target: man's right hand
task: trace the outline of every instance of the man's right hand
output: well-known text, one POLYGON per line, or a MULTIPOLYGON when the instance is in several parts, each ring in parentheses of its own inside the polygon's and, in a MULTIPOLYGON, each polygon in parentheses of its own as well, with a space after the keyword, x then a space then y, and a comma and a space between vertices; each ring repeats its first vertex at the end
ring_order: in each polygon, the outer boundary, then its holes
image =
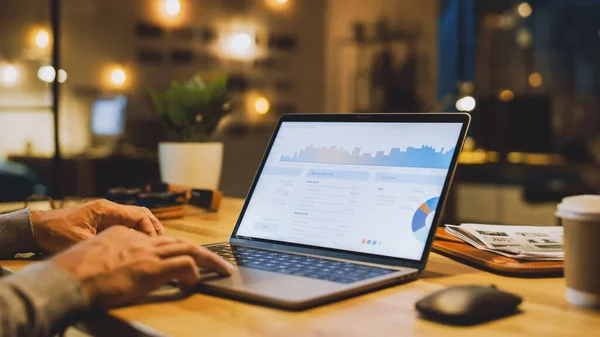
POLYGON ((174 279, 178 279, 183 287, 193 287, 200 277, 198 267, 215 271, 222 275, 230 275, 233 270, 233 266, 217 255, 204 248, 184 240, 165 236, 149 237, 132 229, 121 226, 115 226, 104 231, 96 237, 86 240, 55 256, 50 261, 70 273, 81 282, 83 289, 89 300, 92 308, 99 309, 106 309, 127 303, 140 297, 174 279))

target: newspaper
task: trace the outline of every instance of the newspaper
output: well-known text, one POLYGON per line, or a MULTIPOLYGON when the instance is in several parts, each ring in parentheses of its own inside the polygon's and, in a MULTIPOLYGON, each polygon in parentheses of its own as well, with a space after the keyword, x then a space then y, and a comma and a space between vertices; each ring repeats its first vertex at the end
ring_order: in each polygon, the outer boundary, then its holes
POLYGON ((470 244, 479 249, 496 253, 505 256, 517 259, 545 261, 560 261, 564 259, 563 242, 563 228, 558 226, 547 227, 537 226, 514 226, 471 224, 461 224, 460 226, 452 225, 446 225, 446 232, 465 241, 470 244))

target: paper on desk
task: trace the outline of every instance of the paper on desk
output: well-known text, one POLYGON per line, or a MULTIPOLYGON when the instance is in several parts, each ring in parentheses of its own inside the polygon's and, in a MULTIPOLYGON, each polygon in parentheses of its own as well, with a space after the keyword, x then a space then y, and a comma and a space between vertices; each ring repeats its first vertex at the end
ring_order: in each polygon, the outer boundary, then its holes
POLYGON ((551 227, 531 226, 511 226, 495 225, 473 224, 461 224, 460 226, 450 225, 446 225, 446 232, 463 240, 479 249, 496 253, 505 256, 517 259, 545 261, 552 260, 560 261, 564 259, 563 242, 563 228, 555 226, 551 227))

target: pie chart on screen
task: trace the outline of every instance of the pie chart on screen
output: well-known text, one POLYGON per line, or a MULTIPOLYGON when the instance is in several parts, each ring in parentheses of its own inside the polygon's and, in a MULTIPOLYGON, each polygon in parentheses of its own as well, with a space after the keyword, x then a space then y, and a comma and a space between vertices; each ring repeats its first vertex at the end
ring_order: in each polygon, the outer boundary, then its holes
POLYGON ((438 203, 440 197, 436 197, 428 200, 419 206, 413 217, 412 222, 412 229, 413 233, 418 240, 425 243, 427 239, 438 203))

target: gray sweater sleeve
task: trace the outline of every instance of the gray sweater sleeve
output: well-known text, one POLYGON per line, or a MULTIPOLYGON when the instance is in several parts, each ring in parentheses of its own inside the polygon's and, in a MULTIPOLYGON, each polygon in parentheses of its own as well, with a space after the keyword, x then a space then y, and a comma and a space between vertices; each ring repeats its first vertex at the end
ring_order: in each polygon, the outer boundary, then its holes
MULTIPOLYGON (((81 288, 81 284, 67 272, 50 262, 46 261, 36 263, 12 275, 0 279, 0 337, 35 336, 50 336, 83 316, 88 311, 88 302, 81 288)), ((4 256, 20 252, 36 250, 28 211, 21 211, 13 214, 0 216, 0 252, 4 256)))
POLYGON ((1 215, 0 216, 0 257, 12 257, 17 253, 24 253, 39 251, 34 241, 33 232, 30 217, 30 213, 28 209, 25 209, 17 212, 1 215))

